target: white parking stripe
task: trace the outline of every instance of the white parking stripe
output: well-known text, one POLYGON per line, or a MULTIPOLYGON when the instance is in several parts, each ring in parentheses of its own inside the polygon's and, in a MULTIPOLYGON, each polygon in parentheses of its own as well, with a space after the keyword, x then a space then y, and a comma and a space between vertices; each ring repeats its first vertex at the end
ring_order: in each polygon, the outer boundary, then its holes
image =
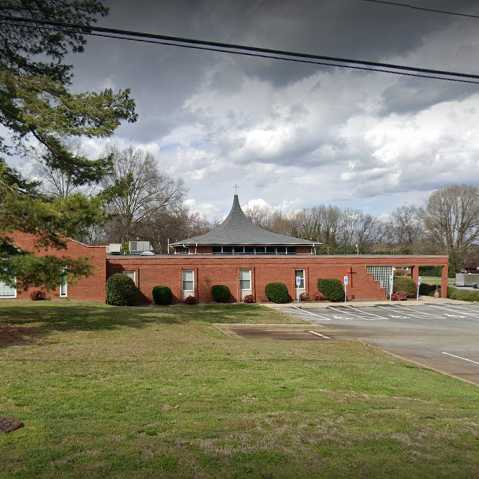
POLYGON ((431 307, 443 310, 443 311, 447 311, 447 313, 443 313, 447 316, 452 317, 458 317, 459 313, 461 315, 471 316, 477 318, 477 314, 472 314, 468 312, 462 311, 460 312, 451 308, 446 307, 437 305, 430 304, 427 306, 431 307), (455 313, 453 314, 450 313, 455 313))
MULTIPOLYGON (((374 313, 361 309, 355 308, 354 306, 346 305, 343 307, 347 307, 364 314, 378 318, 384 320, 388 319, 384 317, 374 313)), ((364 319, 366 319, 365 317, 364 319)))
POLYGON ((416 319, 415 317, 410 315, 407 313, 398 313, 398 308, 397 308, 393 306, 387 306, 377 305, 376 307, 386 311, 390 313, 389 318, 398 319, 416 319))
POLYGON ((474 311, 472 308, 472 311, 466 307, 464 307, 464 308, 459 305, 453 304, 448 304, 448 307, 452 310, 456 311, 460 313, 470 314, 474 316, 479 318, 479 311, 474 311))
POLYGON ((318 332, 312 331, 308 331, 309 333, 320 337, 324 339, 328 339, 327 340, 331 339, 330 337, 322 334, 318 332))
POLYGON ((479 366, 479 362, 466 358, 453 354, 446 352, 442 352, 442 354, 459 359, 472 363, 479 366))
POLYGON ((423 307, 408 307, 403 305, 399 305, 397 306, 408 311, 413 315, 415 316, 420 315, 427 317, 437 318, 437 314, 433 314, 428 312, 423 311, 423 307))
POLYGON ((308 310, 300 308, 296 306, 292 305, 291 307, 301 312, 302 313, 306 313, 310 315, 314 316, 327 321, 331 321, 331 318, 329 318, 318 313, 314 313, 308 310))
POLYGON ((330 306, 328 306, 327 309, 343 315, 342 317, 337 315, 332 316, 335 317, 333 318, 340 320, 340 319, 353 320, 358 318, 359 316, 359 319, 367 320, 367 319, 356 314, 355 316, 351 316, 351 314, 340 309, 340 307, 330 306))

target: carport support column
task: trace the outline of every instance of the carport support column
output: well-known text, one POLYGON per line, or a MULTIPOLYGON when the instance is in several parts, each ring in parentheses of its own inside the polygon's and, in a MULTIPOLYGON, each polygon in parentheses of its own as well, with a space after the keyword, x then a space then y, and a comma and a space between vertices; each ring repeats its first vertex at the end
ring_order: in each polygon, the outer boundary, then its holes
POLYGON ((441 297, 443 298, 447 298, 448 282, 448 265, 444 265, 442 268, 441 273, 441 297))
POLYGON ((412 271, 412 278, 417 288, 418 283, 419 273, 419 265, 415 265, 411 267, 412 271))

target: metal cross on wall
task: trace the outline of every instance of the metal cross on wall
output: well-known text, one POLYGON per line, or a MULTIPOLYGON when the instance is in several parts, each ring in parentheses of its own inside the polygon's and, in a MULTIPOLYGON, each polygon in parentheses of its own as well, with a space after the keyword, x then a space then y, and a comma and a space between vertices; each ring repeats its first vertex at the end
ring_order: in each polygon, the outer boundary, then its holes
POLYGON ((350 287, 353 287, 353 275, 356 275, 357 273, 355 271, 354 272, 352 267, 350 267, 349 276, 350 274, 350 287))

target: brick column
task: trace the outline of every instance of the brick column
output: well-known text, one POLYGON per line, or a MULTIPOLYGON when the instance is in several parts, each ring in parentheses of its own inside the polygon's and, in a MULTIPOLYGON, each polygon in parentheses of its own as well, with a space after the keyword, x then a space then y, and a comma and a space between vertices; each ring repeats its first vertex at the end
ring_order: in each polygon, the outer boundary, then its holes
POLYGON ((444 265, 442 268, 441 275, 441 297, 443 298, 447 298, 448 280, 448 265, 444 265))
POLYGON ((415 265, 411 267, 411 272, 412 278, 416 285, 417 287, 419 275, 419 265, 415 265))

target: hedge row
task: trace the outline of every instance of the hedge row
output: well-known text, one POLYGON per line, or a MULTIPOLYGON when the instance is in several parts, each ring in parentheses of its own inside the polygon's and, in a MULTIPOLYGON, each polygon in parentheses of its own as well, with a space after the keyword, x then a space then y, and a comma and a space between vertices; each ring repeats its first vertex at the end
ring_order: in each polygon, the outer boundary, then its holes
POLYGON ((465 301, 470 301, 472 302, 479 301, 479 291, 460 290, 456 288, 449 287, 448 290, 448 298, 453 299, 465 301))
MULTIPOLYGON (((107 304, 123 306, 139 304, 140 293, 132 279, 123 274, 118 273, 111 276, 107 282, 107 304)), ((319 291, 326 300, 334 302, 344 301, 345 295, 343 283, 337 279, 319 279, 317 285, 319 291)), ((268 300, 275 303, 287 303, 292 301, 287 286, 281 282, 274 282, 266 285, 265 293, 268 300)), ((404 292, 409 297, 416 297, 416 283, 409 277, 396 277, 394 281, 394 293, 404 292)), ((167 305, 172 304, 174 298, 170 287, 160 285, 153 288, 152 292, 153 302, 159 305, 167 305)), ((211 290, 214 301, 220 303, 230 302, 233 298, 229 289, 226 285, 214 285, 211 290)), ((479 301, 479 292, 461 291, 454 288, 449 288, 448 295, 451 299, 461 299, 467 301, 479 301)), ((425 284, 420 285, 420 295, 433 295, 437 286, 425 284)), ((197 304, 197 298, 190 297, 184 301, 188 304, 197 304)), ((254 302, 254 297, 248 297, 248 302, 254 302)))

